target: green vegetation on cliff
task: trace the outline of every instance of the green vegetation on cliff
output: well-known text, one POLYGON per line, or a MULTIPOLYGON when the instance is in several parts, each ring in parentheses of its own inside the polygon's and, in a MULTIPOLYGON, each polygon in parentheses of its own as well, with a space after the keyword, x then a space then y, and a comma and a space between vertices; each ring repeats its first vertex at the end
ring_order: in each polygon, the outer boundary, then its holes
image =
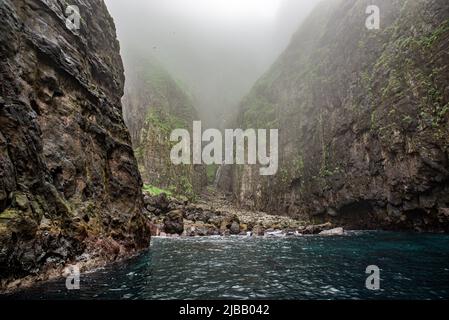
POLYGON ((273 66, 258 82, 241 104, 240 125, 263 128, 276 126, 280 129, 280 170, 276 177, 258 177, 254 170, 236 170, 237 192, 240 200, 253 199, 250 204, 258 208, 275 211, 281 208, 292 215, 306 217, 312 220, 333 220, 357 227, 413 228, 419 230, 448 230, 449 218, 444 214, 449 206, 448 188, 449 170, 448 156, 449 136, 449 92, 447 86, 449 82, 448 66, 449 56, 449 3, 443 0, 394 1, 380 0, 374 2, 381 8, 381 30, 368 30, 365 26, 367 1, 344 0, 329 0, 321 3, 296 33, 287 49, 273 66))
POLYGON ((162 189, 166 189, 175 195, 182 196, 192 199, 200 192, 206 180, 204 168, 191 166, 176 166, 171 163, 170 152, 173 144, 170 140, 170 134, 175 128, 191 129, 192 124, 198 117, 193 105, 193 99, 178 81, 174 80, 166 70, 160 65, 156 59, 150 56, 142 57, 136 54, 126 57, 125 63, 127 77, 125 95, 123 99, 125 120, 130 130, 136 156, 143 179, 146 184, 162 189))

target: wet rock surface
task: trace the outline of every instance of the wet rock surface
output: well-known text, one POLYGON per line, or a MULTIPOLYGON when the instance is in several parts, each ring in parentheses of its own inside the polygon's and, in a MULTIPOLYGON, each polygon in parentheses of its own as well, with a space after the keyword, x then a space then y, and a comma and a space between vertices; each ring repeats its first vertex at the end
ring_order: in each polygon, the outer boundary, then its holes
POLYGON ((175 210, 168 212, 164 219, 163 224, 164 222, 164 231, 169 234, 182 234, 184 231, 184 224, 183 211, 179 210, 175 210))
POLYGON ((124 84, 124 74, 114 24, 103 1, 74 0, 70 4, 79 6, 82 18, 79 31, 66 28, 65 5, 59 1, 15 0, 1 0, 0 5, 0 141, 0 275, 1 287, 12 287, 24 284, 22 280, 10 282, 15 279, 42 279, 53 276, 60 276, 62 268, 68 263, 80 263, 86 268, 100 265, 131 254, 148 246, 150 233, 146 219, 142 214, 141 180, 131 146, 129 134, 122 118, 121 100, 124 84))
MULTIPOLYGON (((191 203, 168 197, 164 194, 156 196, 145 195, 146 212, 151 222, 152 236, 218 236, 229 236, 233 235, 252 236, 271 236, 316 235, 335 227, 330 223, 314 225, 282 216, 270 215, 263 212, 251 212, 236 207, 226 195, 213 189, 204 192, 196 203, 191 203)), ((336 235, 339 233, 333 231, 324 235, 336 235)))
POLYGON ((344 235, 344 229, 340 227, 332 229, 322 231, 318 234, 321 235, 333 236, 338 235, 344 235))

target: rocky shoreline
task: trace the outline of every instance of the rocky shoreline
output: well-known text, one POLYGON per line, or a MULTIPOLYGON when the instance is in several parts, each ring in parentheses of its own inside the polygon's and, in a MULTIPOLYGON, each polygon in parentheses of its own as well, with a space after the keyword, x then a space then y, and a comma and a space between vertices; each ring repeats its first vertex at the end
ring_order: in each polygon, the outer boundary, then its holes
POLYGON ((328 223, 315 225, 283 216, 270 215, 263 212, 254 212, 235 208, 225 195, 215 193, 206 195, 197 203, 191 203, 170 197, 163 193, 156 196, 145 194, 144 199, 146 213, 150 221, 150 228, 152 236, 173 237, 218 236, 240 235, 245 236, 287 236, 316 234, 327 235, 343 235, 345 230, 328 223))

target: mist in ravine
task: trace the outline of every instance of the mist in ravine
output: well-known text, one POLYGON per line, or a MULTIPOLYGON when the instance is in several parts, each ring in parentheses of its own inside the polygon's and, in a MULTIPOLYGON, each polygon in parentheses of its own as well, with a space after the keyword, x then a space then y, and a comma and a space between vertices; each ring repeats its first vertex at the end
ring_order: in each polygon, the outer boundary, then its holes
POLYGON ((248 92, 256 80, 266 71, 288 44, 291 37, 319 0, 126 0, 106 0, 107 6, 115 22, 127 76, 130 71, 126 68, 135 55, 150 57, 156 60, 180 83, 190 92, 201 120, 214 127, 226 127, 226 119, 231 119, 241 100, 248 92))

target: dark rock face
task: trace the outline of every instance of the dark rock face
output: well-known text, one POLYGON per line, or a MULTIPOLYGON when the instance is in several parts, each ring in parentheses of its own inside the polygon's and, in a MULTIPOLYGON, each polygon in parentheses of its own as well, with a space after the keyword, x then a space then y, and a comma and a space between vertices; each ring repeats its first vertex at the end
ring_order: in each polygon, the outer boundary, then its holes
POLYGON ((120 100, 123 94, 124 76, 114 24, 102 0, 75 0, 70 3, 79 6, 81 14, 81 29, 72 31, 66 27, 65 5, 58 1, 16 0, 2 0, 0 4, 0 148, 0 276, 3 280, 41 274, 46 270, 59 267, 85 252, 106 259, 113 259, 148 246, 149 234, 142 211, 141 180, 131 146, 130 137, 123 120, 120 100))
POLYGON ((159 215, 162 213, 166 213, 169 207, 170 203, 170 202, 165 193, 161 193, 160 195, 152 197, 148 195, 144 195, 144 202, 145 206, 148 211, 157 215, 159 215))
POLYGON ((259 177, 257 168, 246 167, 241 170, 234 170, 234 192, 242 204, 270 212, 288 212, 291 216, 319 222, 330 221, 338 225, 359 228, 413 229, 423 231, 449 231, 449 162, 448 158, 449 134, 449 49, 449 2, 444 0, 415 1, 391 0, 364 1, 354 0, 323 1, 294 36, 289 47, 266 75, 262 77, 242 104, 241 125, 245 127, 280 128, 280 171, 275 177, 259 177), (381 13, 381 30, 368 30, 365 26, 365 10, 368 5, 379 5, 381 13))
POLYGON ((332 224, 328 223, 324 223, 326 224, 316 225, 312 225, 304 227, 300 232, 303 234, 318 234, 327 230, 329 230, 332 228, 332 224))
POLYGON ((164 231, 168 234, 182 234, 184 231, 184 227, 183 212, 180 210, 176 210, 169 212, 164 219, 164 231))
POLYGON ((234 222, 232 222, 230 229, 230 233, 234 235, 236 235, 240 233, 240 227, 239 222, 238 224, 235 220, 234 222))
POLYGON ((225 211, 217 210, 207 205, 189 203, 188 201, 169 198, 164 194, 156 196, 145 195, 144 199, 146 205, 145 209, 151 222, 152 235, 157 236, 162 234, 169 235, 195 236, 228 235, 232 234, 236 235, 248 230, 248 225, 240 222, 239 218, 236 214, 225 211))

